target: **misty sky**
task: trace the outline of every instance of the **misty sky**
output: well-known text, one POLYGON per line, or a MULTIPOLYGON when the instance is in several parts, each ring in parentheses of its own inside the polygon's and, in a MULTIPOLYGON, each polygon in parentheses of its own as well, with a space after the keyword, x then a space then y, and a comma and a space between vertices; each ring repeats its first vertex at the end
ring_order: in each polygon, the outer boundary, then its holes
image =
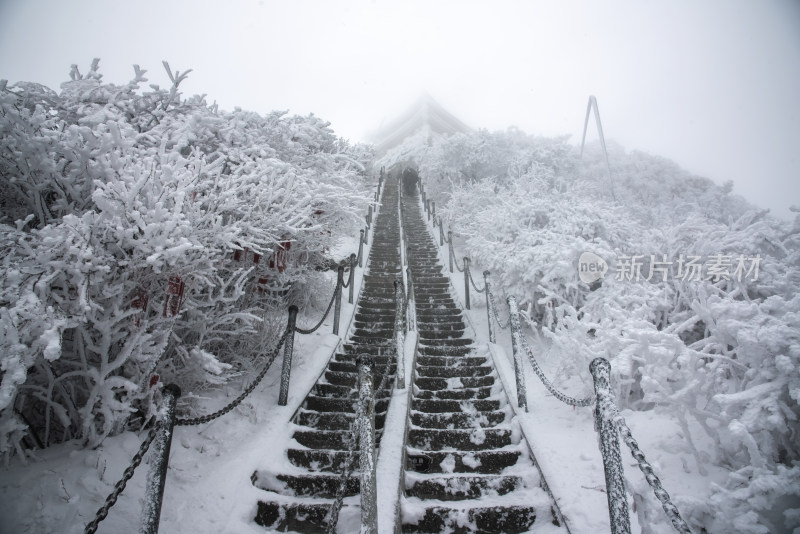
POLYGON ((545 135, 569 134, 579 144, 588 95, 597 95, 606 136, 630 150, 637 149, 671 158, 690 171, 721 182, 733 179, 737 193, 787 219, 790 204, 800 205, 800 0, 508 1, 333 1, 202 1, 0 0, 0 78, 40 82, 57 90, 74 62, 85 72, 94 57, 100 57, 105 81, 127 83, 135 62, 148 70, 150 83, 169 85, 160 60, 167 59, 174 70, 194 69, 183 86, 184 94, 205 93, 225 110, 236 106, 260 112, 283 108, 302 114, 312 112, 330 121, 338 134, 356 141, 409 107, 424 90, 473 128, 504 129, 512 124, 530 133, 545 135))

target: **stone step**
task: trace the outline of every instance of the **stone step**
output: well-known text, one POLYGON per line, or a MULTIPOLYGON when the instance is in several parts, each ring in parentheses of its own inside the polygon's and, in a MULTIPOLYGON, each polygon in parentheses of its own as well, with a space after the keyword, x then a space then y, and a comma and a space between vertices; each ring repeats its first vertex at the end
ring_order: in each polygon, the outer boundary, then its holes
MULTIPOLYGON (((340 474, 325 474, 315 473, 304 475, 273 474, 261 472, 255 472, 251 478, 254 485, 260 489, 277 493, 284 496, 307 497, 313 497, 333 499, 341 482, 340 474)), ((352 496, 360 493, 359 477, 350 475, 345 485, 345 496, 352 496)))
POLYGON ((415 426, 422 428, 453 429, 465 429, 477 426, 488 428, 504 423, 506 419, 506 412, 498 410, 496 411, 487 411, 481 412, 477 415, 463 412, 454 412, 430 413, 414 411, 410 412, 411 423, 415 426))
POLYGON ((476 410, 480 412, 496 411, 501 408, 499 399, 490 399, 470 401, 442 400, 434 400, 414 399, 412 405, 412 410, 422 412, 433 413, 456 412, 474 413, 476 410))
MULTIPOLYGON (((329 430, 334 431, 351 430, 354 418, 354 413, 320 412, 303 409, 300 409, 295 417, 294 423, 300 426, 309 427, 304 430, 329 430)), ((385 412, 376 413, 375 420, 376 429, 383 428, 386 416, 385 412)))
POLYGON ((469 346, 473 344, 473 340, 466 338, 453 339, 449 338, 423 338, 422 335, 427 329, 420 329, 420 333, 419 344, 423 346, 453 347, 465 346, 469 346))
POLYGON ((453 501, 479 498, 483 496, 501 496, 522 487, 522 480, 516 476, 452 476, 428 477, 421 479, 406 479, 406 495, 423 499, 435 499, 443 501, 453 501))
POLYGON ((467 388, 454 390, 448 389, 436 391, 426 390, 421 390, 416 394, 416 398, 421 399, 459 400, 486 399, 490 397, 492 393, 492 387, 486 387, 484 388, 467 388))
MULTIPOLYGON (((328 370, 332 372, 358 373, 358 365, 354 362, 332 361, 328 363, 328 370)), ((387 370, 387 364, 375 364, 373 367, 372 375, 379 377, 383 375, 387 370)), ((393 375, 396 371, 396 364, 392 363, 388 365, 389 369, 389 374, 393 375)))
MULTIPOLYGON (((422 390, 441 390, 449 388, 454 382, 460 383, 460 387, 466 387, 470 388, 490 386, 494 384, 494 377, 490 375, 489 376, 469 377, 452 378, 426 377, 416 377, 415 382, 416 387, 422 390)), ((426 357, 419 355, 418 359, 426 357)))
MULTIPOLYGON (((339 473, 344 469, 346 463, 350 457, 348 451, 341 451, 305 449, 298 449, 290 448, 287 452, 288 459, 294 465, 298 467, 304 468, 312 472, 325 471, 339 473)), ((351 460, 353 466, 359 466, 359 452, 357 451, 352 454, 351 460)))
POLYGON ((466 346, 457 347, 447 346, 427 346, 420 344, 418 347, 418 353, 422 355, 441 356, 463 356, 474 352, 474 347, 466 346))
POLYGON ((446 473, 467 473, 496 474, 516 464, 521 454, 518 450, 466 451, 422 451, 414 449, 408 449, 406 463, 406 470, 413 472, 423 472, 427 474, 446 473))
MULTIPOLYGON (((305 534, 324 534, 327 530, 327 520, 330 508, 330 503, 321 502, 303 503, 283 503, 259 501, 254 522, 259 525, 275 531, 290 532, 297 532, 305 534)), ((352 505, 344 505, 340 514, 340 518, 360 514, 359 507, 352 505)))
MULTIPOLYGON (((466 366, 478 366, 487 364, 487 358, 482 356, 461 357, 441 356, 419 356, 416 361, 418 365, 427 366, 459 367, 466 366)), ((471 386, 463 386, 467 388, 471 386)))
POLYGON ((408 434, 408 445, 423 450, 436 450, 451 449, 467 451, 476 451, 501 448, 512 444, 510 429, 488 428, 456 429, 410 428, 408 434))
POLYGON ((418 365, 416 368, 417 376, 424 377, 437 377, 442 378, 487 376, 493 371, 492 366, 456 367, 427 366, 418 365))
POLYGON ((403 514, 402 533, 439 533, 444 532, 482 534, 494 534, 500 532, 509 534, 527 533, 536 520, 536 512, 534 508, 529 506, 516 505, 512 506, 476 507, 455 508, 451 507, 435 506, 426 508, 423 516, 418 518, 416 508, 410 518, 403 514))

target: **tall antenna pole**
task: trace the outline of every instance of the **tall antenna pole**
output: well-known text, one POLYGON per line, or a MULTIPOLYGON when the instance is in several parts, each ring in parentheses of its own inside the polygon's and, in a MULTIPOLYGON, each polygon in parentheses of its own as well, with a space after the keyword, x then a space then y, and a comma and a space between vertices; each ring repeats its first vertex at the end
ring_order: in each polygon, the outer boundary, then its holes
POLYGON ((607 148, 604 137, 599 110, 596 98, 594 95, 590 95, 587 107, 581 146, 581 158, 583 157, 586 135, 588 128, 590 114, 593 110, 595 115, 597 131, 605 159, 605 160, 612 199, 616 200, 614 189, 613 179, 611 173, 607 148))

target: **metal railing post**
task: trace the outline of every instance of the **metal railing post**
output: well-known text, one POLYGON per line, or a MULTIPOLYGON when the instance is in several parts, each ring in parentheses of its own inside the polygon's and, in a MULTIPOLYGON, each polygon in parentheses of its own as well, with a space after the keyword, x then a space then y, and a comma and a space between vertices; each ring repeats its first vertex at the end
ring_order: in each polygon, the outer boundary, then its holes
POLYGON ((368 205, 368 212, 366 216, 366 223, 367 227, 370 227, 372 222, 372 213, 373 209, 371 204, 369 207, 368 205))
POLYGON ((353 304, 354 300, 354 282, 356 262, 356 254, 351 252, 350 259, 350 272, 348 286, 349 291, 348 300, 348 304, 353 304))
POLYGON ((487 311, 488 327, 489 341, 494 344, 496 341, 494 326, 492 319, 493 310, 492 306, 492 302, 490 294, 490 283, 489 281, 490 271, 486 270, 483 272, 485 284, 486 305, 487 311))
POLYGON ((369 228, 366 228, 364 231, 364 237, 363 241, 365 245, 368 245, 368 232, 369 228))
POLYGON ((342 290, 344 278, 344 265, 339 265, 337 269, 337 284, 335 290, 334 319, 332 331, 334 335, 339 335, 339 328, 341 309, 342 290))
POLYGON ((444 232, 441 217, 439 217, 439 227, 440 233, 439 231, 440 237, 440 246, 444 246, 444 232))
POLYGON ((448 232, 448 247, 449 265, 449 269, 450 273, 454 273, 454 267, 453 263, 454 253, 452 241, 452 232, 450 229, 448 232))
POLYGON ((395 293, 396 313, 394 329, 395 355, 397 365, 396 376, 396 385, 397 389, 405 389, 404 354, 405 337, 404 316, 404 309, 405 293, 403 283, 401 278, 397 278, 394 283, 395 293))
POLYGON ((430 209, 430 205, 431 201, 428 199, 425 204, 427 215, 427 220, 430 221, 431 215, 430 209))
POLYGON ((360 230, 359 248, 358 257, 358 263, 359 267, 363 267, 363 255, 364 235, 364 229, 360 230))
POLYGON ((288 332, 284 347, 284 352, 281 376, 278 405, 282 406, 286 406, 288 399, 288 394, 290 378, 294 337, 296 321, 298 310, 297 306, 291 305, 288 309, 289 316, 287 328, 288 332))
POLYGON ((516 383, 518 407, 523 408, 528 412, 526 388, 523 371, 522 357, 521 353, 524 346, 521 339, 522 333, 519 320, 517 303, 515 296, 509 296, 507 300, 509 308, 509 326, 511 333, 513 357, 514 363, 516 383))
POLYGON ((411 331, 415 330, 415 315, 416 311, 415 304, 415 298, 414 287, 412 277, 412 271, 410 265, 407 269, 407 288, 406 311, 407 309, 406 318, 406 330, 411 331))
POLYGON ((361 508, 361 521, 360 534, 377 534, 377 497, 375 447, 375 414, 373 372, 374 362, 369 356, 359 356, 358 360, 359 378, 359 449, 361 508))
POLYGON ((433 218, 433 223, 435 227, 436 221, 435 202, 436 201, 431 200, 431 215, 433 218))
POLYGON ((465 291, 465 307, 467 310, 471 309, 470 302, 470 295, 469 264, 469 260, 468 256, 463 258, 464 269, 465 291))
POLYGON ((158 534, 162 503, 174 425, 175 421, 175 407, 177 399, 181 394, 180 388, 174 384, 169 384, 164 389, 164 398, 165 406, 156 424, 156 436, 153 442, 153 460, 148 475, 145 501, 142 511, 140 534, 158 534))
POLYGON ((604 466, 611 531, 612 534, 630 534, 631 531, 626 492, 624 484, 623 468, 616 425, 608 411, 614 406, 613 395, 610 388, 610 363, 605 358, 595 358, 590 365, 590 370, 593 378, 596 395, 595 418, 595 427, 600 437, 600 449, 604 466))

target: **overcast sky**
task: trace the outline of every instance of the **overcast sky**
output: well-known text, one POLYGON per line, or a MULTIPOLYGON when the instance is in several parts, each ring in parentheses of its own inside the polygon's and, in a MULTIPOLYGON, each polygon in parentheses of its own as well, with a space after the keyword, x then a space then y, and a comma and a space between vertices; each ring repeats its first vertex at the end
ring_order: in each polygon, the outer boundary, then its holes
POLYGON ((260 112, 284 109, 303 114, 311 112, 330 121, 338 134, 356 141, 406 109, 425 90, 472 128, 504 129, 512 124, 530 133, 545 135, 569 134, 579 144, 588 95, 596 94, 606 135, 629 150, 638 149, 671 158, 690 171, 721 182, 733 179, 737 193, 787 219, 790 204, 800 205, 800 0, 504 1, 444 1, 380 0, 348 1, 248 0, 206 1, 0 0, 0 78, 40 82, 57 90, 74 62, 85 72, 94 57, 100 57, 105 80, 119 84, 130 80, 134 62, 147 69, 151 83, 169 84, 160 62, 167 59, 174 70, 194 69, 183 86, 185 94, 205 93, 225 110, 236 106, 260 112))

